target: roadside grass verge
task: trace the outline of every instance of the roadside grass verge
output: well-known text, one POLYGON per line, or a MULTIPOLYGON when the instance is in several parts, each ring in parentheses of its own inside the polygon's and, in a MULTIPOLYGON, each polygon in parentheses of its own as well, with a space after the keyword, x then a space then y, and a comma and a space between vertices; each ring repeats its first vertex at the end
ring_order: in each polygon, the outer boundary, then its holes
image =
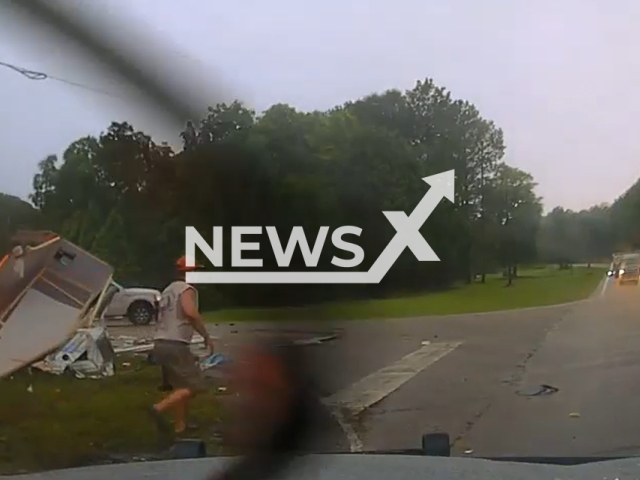
POLYGON ((506 280, 499 274, 488 275, 484 284, 477 282, 467 285, 459 285, 446 291, 394 298, 346 302, 337 302, 303 307, 262 309, 229 309, 206 313, 205 317, 209 322, 284 320, 348 320, 474 313, 559 304, 584 299, 592 293, 602 279, 605 272, 603 268, 575 267, 572 271, 559 269, 555 266, 518 271, 519 276, 510 287, 506 287, 506 280))
MULTIPOLYGON (((71 467, 113 461, 130 461, 139 456, 159 453, 157 430, 144 410, 165 394, 157 389, 161 382, 159 368, 149 365, 139 357, 118 357, 117 371, 113 377, 98 380, 74 378, 66 375, 57 376, 37 371, 22 371, 0 381, 0 475, 71 467), (123 367, 123 361, 131 364, 123 367)), ((207 440, 209 452, 214 453, 221 448, 215 431, 219 431, 221 409, 214 389, 195 399, 189 413, 189 420, 198 424, 199 428, 190 435, 207 440)))

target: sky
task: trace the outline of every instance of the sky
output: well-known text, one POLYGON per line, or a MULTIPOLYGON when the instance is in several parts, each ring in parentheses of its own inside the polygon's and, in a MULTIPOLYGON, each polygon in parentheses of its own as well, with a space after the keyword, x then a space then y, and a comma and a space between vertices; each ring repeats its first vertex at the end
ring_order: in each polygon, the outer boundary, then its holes
MULTIPOLYGON (((101 10, 105 23, 125 19, 139 31, 149 31, 169 45, 163 64, 172 73, 191 72, 202 80, 193 89, 208 103, 238 98, 260 111, 275 103, 288 103, 302 110, 325 109, 387 88, 409 89, 426 76, 448 89, 454 97, 474 102, 483 116, 503 129, 507 146, 506 163, 532 173, 547 211, 557 205, 578 210, 602 202, 612 202, 640 177, 640 60, 640 2, 613 0, 327 0, 320 2, 285 0, 244 0, 240 2, 209 2, 201 0, 93 0, 91 5, 101 10)), ((114 120, 127 121, 161 141, 176 142, 178 130, 163 121, 118 80, 102 73, 75 54, 72 48, 5 14, 0 15, 0 60, 107 91, 108 95, 50 80, 35 81, 0 66, 0 191, 27 198, 38 162, 51 153, 60 155, 71 142, 88 134, 97 135, 114 120)), ((64 0, 75 8, 88 7, 82 0, 64 0)))

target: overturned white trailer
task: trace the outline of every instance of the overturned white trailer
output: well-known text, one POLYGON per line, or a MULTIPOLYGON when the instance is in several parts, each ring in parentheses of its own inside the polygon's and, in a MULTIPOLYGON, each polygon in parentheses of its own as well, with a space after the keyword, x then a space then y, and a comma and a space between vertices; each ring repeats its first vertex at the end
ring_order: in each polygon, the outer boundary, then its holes
POLYGON ((19 232, 14 238, 14 249, 0 260, 0 378, 35 362, 63 345, 82 327, 89 327, 108 301, 107 294, 113 271, 111 266, 52 232, 19 232))

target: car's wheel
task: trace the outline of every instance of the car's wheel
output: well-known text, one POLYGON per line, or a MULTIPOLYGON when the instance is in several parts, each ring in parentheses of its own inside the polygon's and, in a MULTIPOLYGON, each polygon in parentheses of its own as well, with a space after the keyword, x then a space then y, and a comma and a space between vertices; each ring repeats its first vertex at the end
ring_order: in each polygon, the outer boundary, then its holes
POLYGON ((127 316, 130 322, 135 325, 148 325, 152 320, 154 315, 154 311, 153 306, 148 302, 139 300, 132 303, 129 307, 127 314, 127 316))

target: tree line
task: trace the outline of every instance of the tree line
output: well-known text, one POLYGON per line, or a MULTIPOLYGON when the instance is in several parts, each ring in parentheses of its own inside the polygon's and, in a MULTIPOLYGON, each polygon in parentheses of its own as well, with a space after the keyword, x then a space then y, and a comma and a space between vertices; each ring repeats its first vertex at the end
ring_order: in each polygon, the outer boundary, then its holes
MULTIPOLYGON (((557 209, 543 218, 541 200, 535 193, 536 184, 531 174, 506 164, 503 132, 470 102, 452 98, 450 92, 426 78, 407 91, 391 90, 349 102, 326 111, 303 112, 280 103, 259 114, 238 102, 209 107, 202 121, 185 125, 180 149, 174 149, 124 122, 113 122, 101 135, 78 138, 59 158, 52 154, 39 163, 29 204, 5 195, 0 201, 0 248, 6 247, 11 231, 24 226, 52 229, 113 265, 120 283, 161 287, 170 278, 173 261, 184 249, 184 226, 194 226, 210 243, 213 226, 223 226, 224 264, 229 266, 231 226, 275 226, 285 247, 293 226, 302 226, 312 249, 320 227, 360 226, 361 236, 349 239, 363 248, 366 257, 357 270, 367 270, 396 232, 382 212, 398 210, 410 213, 429 188, 421 179, 453 168, 456 178, 455 203, 443 200, 420 230, 442 262, 418 262, 407 248, 379 285, 221 285, 204 287, 207 306, 254 306, 293 305, 338 299, 379 297, 415 290, 443 289, 457 282, 483 281, 485 273, 504 270, 510 284, 520 264, 543 260, 557 262, 609 254, 613 244, 623 238, 640 242, 640 233, 630 225, 613 239, 609 227, 612 221, 624 221, 635 198, 640 202, 640 186, 628 200, 578 213, 557 209), (588 230, 590 242, 573 242, 588 230)), ((278 269, 266 234, 261 235, 261 252, 243 252, 244 257, 262 257, 264 269, 278 269)), ((317 269, 336 270, 331 257, 346 255, 327 242, 318 261, 317 269)), ((298 247, 288 268, 296 271, 306 267, 298 247)))
POLYGON ((577 212, 560 208, 556 208, 543 218, 540 229, 538 250, 543 261, 568 263, 587 262, 597 260, 610 260, 613 252, 627 252, 640 250, 640 189, 640 178, 610 205, 602 204, 577 212))

